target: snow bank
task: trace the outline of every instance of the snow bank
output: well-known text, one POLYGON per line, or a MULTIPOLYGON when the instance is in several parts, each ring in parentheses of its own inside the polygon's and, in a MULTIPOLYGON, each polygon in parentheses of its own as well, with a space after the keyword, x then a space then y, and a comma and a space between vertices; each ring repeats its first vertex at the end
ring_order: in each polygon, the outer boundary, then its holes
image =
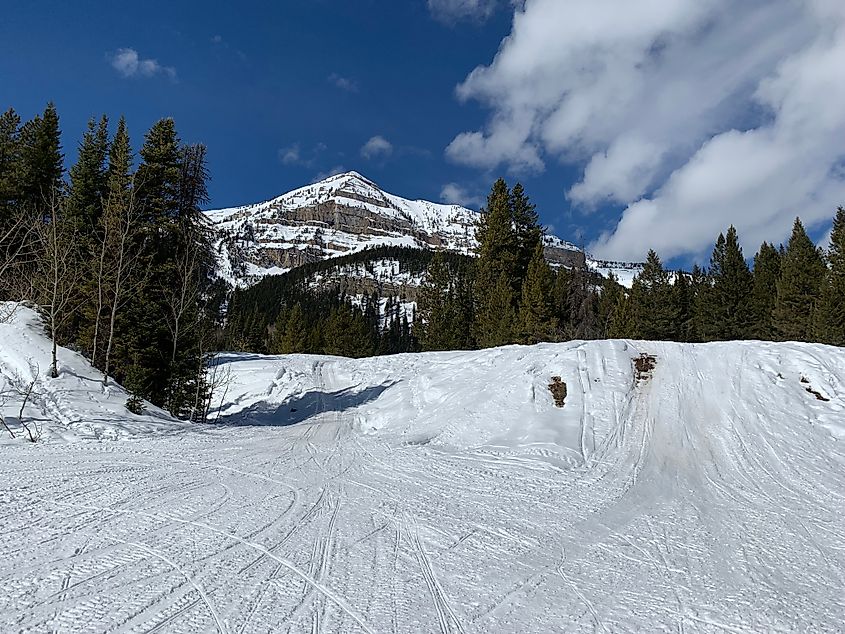
POLYGON ((710 417, 700 423, 715 430, 731 417, 777 429, 803 427, 840 439, 845 433, 845 351, 825 346, 794 343, 737 342, 694 345, 653 342, 598 341, 506 347, 487 351, 434 353, 354 360, 303 355, 273 356, 226 354, 220 361, 235 377, 219 410, 220 422, 277 425, 296 424, 318 413, 337 412, 363 433, 376 433, 408 443, 543 457, 570 465, 587 463, 619 433, 637 393, 633 359, 644 353, 656 355, 658 367, 653 380, 658 393, 675 395, 674 411, 662 411, 671 420, 693 419, 704 411, 710 417), (568 394, 563 408, 555 407, 548 385, 556 375, 566 382, 568 394))
MULTIPOLYGON (((36 312, 29 308, 19 307, 7 323, 0 323, 0 394, 0 406, 7 422, 19 437, 23 438, 18 416, 22 399, 16 387, 34 382, 33 393, 24 411, 24 420, 44 429, 43 440, 120 439, 146 433, 170 432, 186 428, 184 424, 174 420, 165 412, 147 403, 144 416, 136 416, 125 409, 128 394, 123 388, 112 381, 104 388, 101 374, 82 355, 60 347, 57 354, 59 377, 53 380, 47 377, 51 361, 51 343, 36 312)), ((1 442, 7 442, 9 437, 5 429, 0 429, 1 442)))

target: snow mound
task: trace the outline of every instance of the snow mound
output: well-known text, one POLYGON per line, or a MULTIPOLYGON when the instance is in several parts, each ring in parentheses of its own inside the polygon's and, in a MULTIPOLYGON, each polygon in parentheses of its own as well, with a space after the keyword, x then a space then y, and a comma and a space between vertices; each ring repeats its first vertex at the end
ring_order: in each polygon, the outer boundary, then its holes
MULTIPOLYGON (((21 440, 26 434, 18 419, 23 398, 19 389, 32 383, 33 389, 23 413, 24 422, 43 429, 43 441, 73 441, 87 439, 114 440, 132 437, 141 434, 170 432, 184 429, 186 425, 175 420, 162 410, 146 402, 144 415, 134 415, 124 408, 129 394, 112 380, 104 388, 101 374, 84 356, 60 346, 57 353, 59 375, 55 380, 47 377, 51 361, 51 342, 37 313, 30 308, 19 306, 6 323, 0 323, 0 407, 7 423, 21 440)), ((10 434, 4 429, 0 429, 1 442, 7 442, 10 434)))
POLYGON ((291 425, 319 415, 341 416, 359 432, 384 435, 405 443, 487 451, 500 454, 531 455, 570 466, 590 463, 623 437, 625 426, 645 394, 641 387, 647 382, 650 399, 666 425, 724 435, 740 423, 751 431, 768 433, 833 438, 845 437, 845 351, 815 344, 740 342, 705 344, 615 341, 598 341, 506 347, 493 350, 402 355, 359 360, 303 355, 277 356, 225 354, 220 362, 231 369, 234 379, 218 412, 220 422, 265 425, 291 425), (653 379, 639 376, 633 362, 643 354, 655 355, 657 366, 653 379), (556 408, 548 384, 557 376, 568 386, 564 407, 556 408))

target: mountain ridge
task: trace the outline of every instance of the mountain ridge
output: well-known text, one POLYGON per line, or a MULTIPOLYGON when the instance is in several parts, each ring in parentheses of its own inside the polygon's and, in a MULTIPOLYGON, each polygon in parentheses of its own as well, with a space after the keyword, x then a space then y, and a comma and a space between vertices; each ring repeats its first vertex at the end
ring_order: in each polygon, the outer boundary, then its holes
MULTIPOLYGON (((381 189, 374 181, 354 170, 296 189, 259 203, 206 211, 205 215, 217 233, 216 249, 222 277, 234 286, 248 286, 268 275, 280 274, 302 265, 379 246, 397 246, 446 251, 470 255, 476 247, 475 229, 480 213, 459 205, 407 199, 381 189)), ((617 264, 616 270, 626 277, 625 271, 639 269, 627 263, 599 263, 574 244, 549 234, 545 239, 546 257, 553 266, 589 268, 605 275, 617 264)))

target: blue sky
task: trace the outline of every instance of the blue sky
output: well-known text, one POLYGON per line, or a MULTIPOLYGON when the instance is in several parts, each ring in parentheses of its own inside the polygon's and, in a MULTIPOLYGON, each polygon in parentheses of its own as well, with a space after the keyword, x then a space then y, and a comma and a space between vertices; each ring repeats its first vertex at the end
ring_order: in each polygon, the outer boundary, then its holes
POLYGON ((145 130, 158 118, 172 115, 184 140, 208 144, 213 207, 227 206, 267 199, 335 170, 358 170, 395 194, 476 205, 497 175, 524 182, 544 221, 562 237, 584 243, 600 255, 639 260, 652 245, 673 262, 690 262, 707 253, 716 234, 734 222, 750 255, 762 239, 781 241, 797 213, 822 238, 836 205, 845 202, 845 149, 832 140, 845 138, 845 95, 840 69, 845 67, 845 12, 837 0, 750 0, 739 7, 728 0, 644 0, 640 4, 614 0, 402 0, 284 0, 273 2, 16 2, 6 9, 0 27, 0 104, 30 117, 53 99, 62 119, 65 151, 71 159, 86 121, 93 114, 126 115, 136 148, 145 130))

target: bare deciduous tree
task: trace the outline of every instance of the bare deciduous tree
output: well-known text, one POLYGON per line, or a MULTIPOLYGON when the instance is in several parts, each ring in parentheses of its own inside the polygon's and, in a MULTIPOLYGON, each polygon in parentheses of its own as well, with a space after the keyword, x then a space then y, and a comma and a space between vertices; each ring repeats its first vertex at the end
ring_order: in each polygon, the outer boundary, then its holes
POLYGON ((24 274, 24 269, 33 264, 35 252, 32 235, 36 226, 34 213, 23 213, 14 218, 6 225, 0 228, 0 303, 0 323, 4 323, 11 318, 18 306, 18 302, 31 296, 31 275, 24 274))
MULTIPOLYGON (((25 409, 30 400, 34 397, 40 371, 40 367, 33 359, 28 359, 29 377, 25 377, 17 371, 11 379, 7 380, 7 384, 0 392, 0 408, 4 406, 13 395, 21 399, 18 415, 18 423, 25 430, 30 441, 34 443, 41 439, 43 428, 36 418, 29 425, 25 418, 25 409)), ((17 437, 9 426, 1 409, 0 410, 0 421, 13 439, 17 437)))
POLYGON ((143 266, 143 253, 137 237, 141 217, 135 198, 133 186, 127 195, 111 195, 106 203, 103 224, 102 245, 97 280, 98 290, 98 317, 95 329, 92 358, 96 361, 99 333, 99 316, 104 308, 107 314, 107 325, 105 350, 103 364, 103 384, 107 385, 109 377, 111 356, 115 335, 115 327, 120 310, 143 288, 147 280, 147 272, 143 266))
POLYGON ((46 318, 52 342, 52 356, 49 376, 54 379, 58 376, 57 353, 57 337, 61 328, 69 319, 76 308, 75 303, 78 298, 78 286, 81 279, 81 268, 76 256, 78 252, 76 229, 70 223, 63 220, 63 203, 60 193, 54 189, 49 195, 46 211, 50 215, 36 226, 36 237, 39 248, 38 261, 38 273, 36 280, 40 306, 46 318))

